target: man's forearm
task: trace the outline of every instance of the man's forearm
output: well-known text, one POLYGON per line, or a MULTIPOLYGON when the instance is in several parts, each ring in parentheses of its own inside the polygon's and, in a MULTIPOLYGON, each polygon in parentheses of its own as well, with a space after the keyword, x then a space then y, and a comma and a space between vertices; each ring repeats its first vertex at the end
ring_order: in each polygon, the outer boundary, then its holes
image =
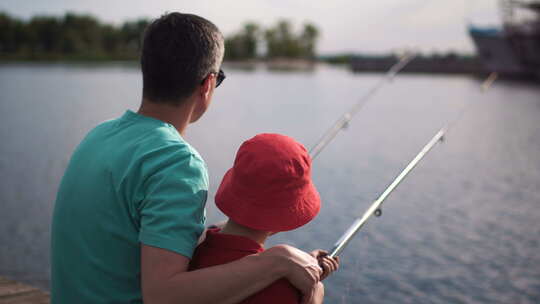
POLYGON ((284 271, 277 259, 271 256, 257 255, 252 255, 230 263, 188 272, 180 272, 175 274, 168 279, 153 287, 151 290, 143 290, 145 302, 149 304, 174 303, 219 303, 230 304, 237 303, 257 292, 263 289, 284 275, 284 271))
POLYGON ((285 277, 297 288, 302 292, 302 303, 310 303, 313 297, 316 286, 319 281, 322 270, 318 265, 317 260, 309 254, 288 245, 278 245, 256 255, 251 255, 230 263, 188 272, 189 259, 177 253, 167 250, 141 244, 141 283, 144 302, 148 304, 176 303, 236 303, 261 290, 281 277, 285 277))

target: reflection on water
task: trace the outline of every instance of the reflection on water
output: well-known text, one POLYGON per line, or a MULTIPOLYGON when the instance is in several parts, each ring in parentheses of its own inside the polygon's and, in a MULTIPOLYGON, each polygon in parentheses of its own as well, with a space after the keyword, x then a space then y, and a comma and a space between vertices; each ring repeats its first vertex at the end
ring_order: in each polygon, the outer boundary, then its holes
MULTIPOLYGON (((378 93, 314 163, 313 177, 323 199, 323 209, 315 220, 296 231, 280 234, 271 239, 271 244, 286 242, 307 250, 330 247, 356 216, 360 215, 441 126, 458 115, 464 104, 471 107, 448 135, 445 143, 436 147, 386 201, 383 216, 370 221, 342 255, 342 269, 326 282, 327 303, 538 303, 540 299, 540 224, 540 153, 540 89, 532 85, 500 81, 483 95, 479 88, 481 80, 457 76, 400 75, 396 81, 378 93)), ((140 98, 141 78, 135 65, 114 64, 93 66, 40 64, 36 65, 0 65, 1 128, 0 169, 2 175, 0 225, 0 274, 48 288, 49 225, 56 189, 72 151, 88 130, 101 121, 121 115, 126 108, 136 109, 140 98)), ((380 78, 375 74, 352 74, 342 69, 319 66, 311 72, 271 71, 261 66, 250 70, 225 67, 228 79, 216 92, 212 107, 202 120, 189 129, 187 137, 206 159, 211 174, 211 193, 208 204, 209 222, 222 219, 213 202, 213 195, 224 172, 232 163, 236 151, 242 141, 260 132, 275 132, 287 134, 311 147, 331 124, 380 78)))

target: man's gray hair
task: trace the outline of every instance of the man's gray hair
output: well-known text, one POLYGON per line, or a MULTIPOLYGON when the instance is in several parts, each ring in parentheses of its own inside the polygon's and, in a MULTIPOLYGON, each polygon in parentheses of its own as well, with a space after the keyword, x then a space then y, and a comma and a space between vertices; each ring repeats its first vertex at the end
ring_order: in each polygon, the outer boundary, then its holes
POLYGON ((143 75, 143 97, 152 102, 160 103, 179 104, 186 98, 190 96, 193 92, 209 74, 218 72, 224 56, 224 38, 218 28, 211 22, 197 15, 174 12, 166 14, 151 23, 145 31, 141 55, 141 67, 143 75))

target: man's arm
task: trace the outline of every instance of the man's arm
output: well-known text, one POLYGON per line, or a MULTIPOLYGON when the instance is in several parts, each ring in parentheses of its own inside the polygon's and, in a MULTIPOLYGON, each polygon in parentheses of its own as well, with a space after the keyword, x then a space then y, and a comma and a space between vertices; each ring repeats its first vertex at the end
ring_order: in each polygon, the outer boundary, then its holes
POLYGON ((324 301, 324 286, 322 282, 318 282, 315 287, 315 290, 314 295, 312 301, 307 304, 322 304, 324 301))
POLYGON ((181 303, 220 303, 227 304, 237 303, 266 287, 281 277, 285 277, 303 293, 303 303, 310 303, 314 296, 321 273, 321 269, 317 264, 317 260, 308 254, 287 245, 282 245, 271 248, 260 254, 252 255, 230 263, 188 272, 189 259, 177 253, 167 250, 141 244, 141 283, 144 302, 148 304, 181 303))

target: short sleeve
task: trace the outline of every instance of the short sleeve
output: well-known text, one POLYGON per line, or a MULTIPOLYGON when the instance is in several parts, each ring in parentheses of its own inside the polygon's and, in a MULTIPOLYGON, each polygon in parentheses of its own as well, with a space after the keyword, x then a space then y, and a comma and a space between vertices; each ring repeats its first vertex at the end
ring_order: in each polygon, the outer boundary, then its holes
POLYGON ((144 168, 146 179, 142 186, 144 190, 144 198, 138 207, 140 219, 139 241, 144 244, 169 250, 180 254, 191 259, 199 237, 204 229, 205 217, 205 206, 208 188, 208 180, 206 166, 201 158, 185 146, 179 144, 153 151, 144 161, 144 168))

